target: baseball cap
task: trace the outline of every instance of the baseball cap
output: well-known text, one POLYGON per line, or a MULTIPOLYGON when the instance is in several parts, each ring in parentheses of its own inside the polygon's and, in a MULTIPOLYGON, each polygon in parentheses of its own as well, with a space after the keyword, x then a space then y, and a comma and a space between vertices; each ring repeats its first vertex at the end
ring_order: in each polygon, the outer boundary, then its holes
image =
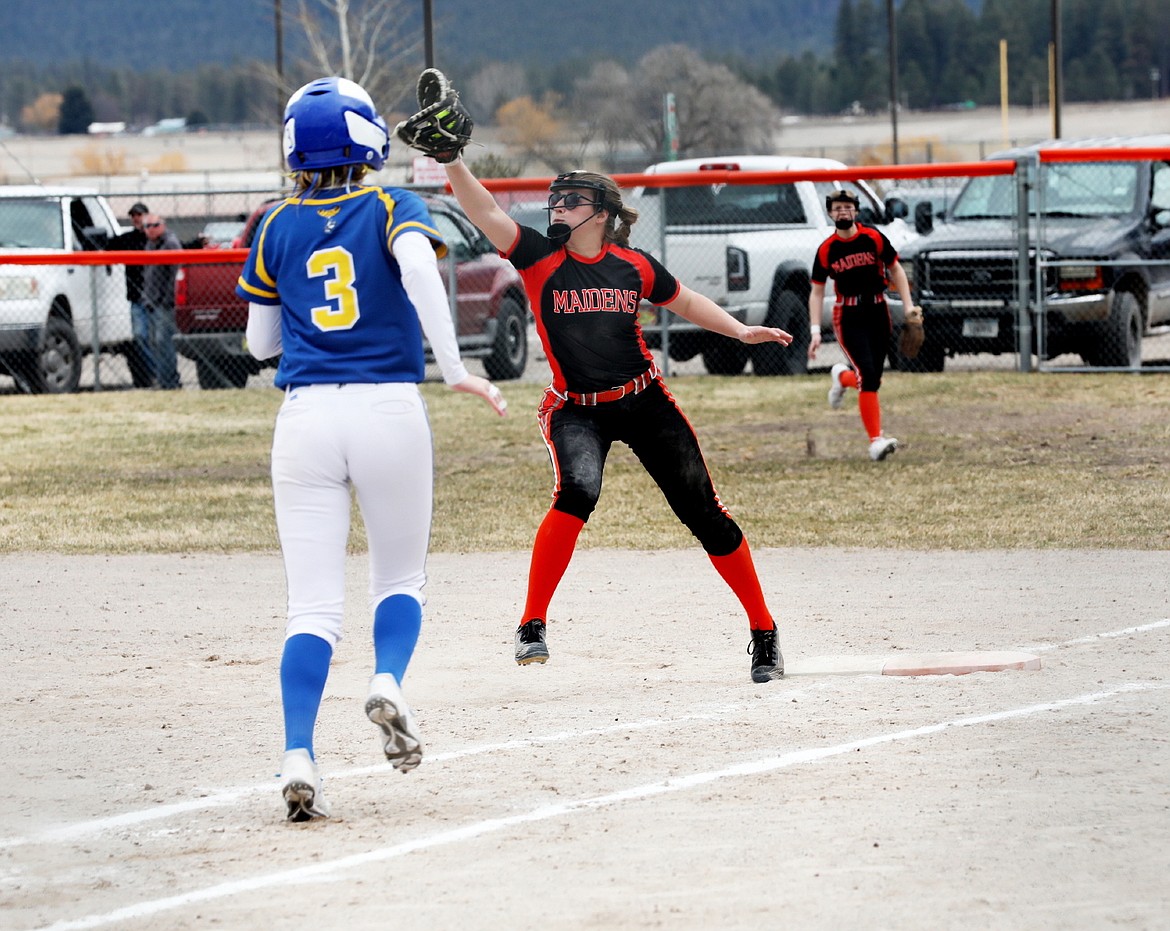
POLYGON ((145 214, 149 213, 149 208, 143 203, 137 202, 131 206, 128 211, 128 215, 133 216, 140 214, 145 214))

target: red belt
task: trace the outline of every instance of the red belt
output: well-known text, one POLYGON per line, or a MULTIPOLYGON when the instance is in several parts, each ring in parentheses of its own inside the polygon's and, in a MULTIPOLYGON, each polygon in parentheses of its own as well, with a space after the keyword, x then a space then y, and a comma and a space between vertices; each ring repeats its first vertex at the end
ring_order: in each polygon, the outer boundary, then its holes
POLYGON ((615 387, 604 391, 581 394, 572 392, 566 392, 566 396, 575 403, 584 406, 595 406, 599 404, 618 400, 624 397, 635 395, 644 390, 657 379, 660 374, 656 364, 652 364, 648 370, 622 386, 615 387))

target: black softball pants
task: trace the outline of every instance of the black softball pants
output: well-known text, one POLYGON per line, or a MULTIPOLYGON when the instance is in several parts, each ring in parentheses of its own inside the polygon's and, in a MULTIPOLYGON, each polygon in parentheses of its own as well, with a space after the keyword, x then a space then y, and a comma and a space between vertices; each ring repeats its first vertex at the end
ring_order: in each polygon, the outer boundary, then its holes
POLYGON ((859 390, 876 392, 880 389, 885 362, 888 354, 892 323, 887 305, 882 301, 878 304, 837 306, 834 311, 834 320, 838 340, 849 361, 859 375, 859 390))
POLYGON ((587 408, 546 391, 539 413, 541 428, 553 462, 555 477, 554 508, 587 521, 599 501, 606 459, 613 442, 625 442, 661 490, 673 512, 711 556, 725 556, 737 550, 744 535, 719 500, 692 426, 660 379, 638 394, 587 408))

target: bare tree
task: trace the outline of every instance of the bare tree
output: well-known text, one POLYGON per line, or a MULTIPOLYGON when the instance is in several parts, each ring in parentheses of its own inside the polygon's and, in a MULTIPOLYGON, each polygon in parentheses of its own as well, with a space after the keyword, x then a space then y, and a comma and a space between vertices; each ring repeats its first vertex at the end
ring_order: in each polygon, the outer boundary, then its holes
POLYGON ((584 145, 579 139, 572 139, 564 124, 556 115, 561 108, 559 95, 548 94, 538 103, 527 95, 508 102, 498 109, 497 116, 502 140, 522 153, 525 159, 535 159, 552 168, 557 173, 578 167, 584 154, 584 145))
POLYGON ((613 62, 605 61, 596 63, 588 74, 576 83, 574 89, 574 111, 579 117, 584 134, 589 139, 600 139, 611 155, 631 138, 632 103, 635 95, 634 78, 626 68, 613 62))
POLYGON ((599 63, 578 86, 578 109, 613 149, 622 141, 634 142, 654 160, 662 155, 665 139, 663 104, 665 93, 674 93, 676 107, 680 156, 699 156, 730 152, 740 154, 771 152, 780 124, 780 112, 762 92, 738 78, 725 66, 706 62, 694 50, 680 44, 651 49, 639 62, 632 76, 614 63, 599 63))
POLYGON ((469 107, 476 122, 486 124, 495 121, 497 112, 506 102, 528 95, 528 82, 523 67, 515 63, 493 62, 480 69, 463 87, 459 81, 455 82, 460 91, 464 103, 469 107))
POLYGON ((412 61, 420 49, 420 39, 415 28, 404 28, 411 23, 404 0, 300 0, 295 19, 306 38, 312 75, 304 65, 297 81, 323 75, 335 75, 356 81, 368 91, 383 113, 401 106, 408 110, 414 110, 415 65, 412 61))

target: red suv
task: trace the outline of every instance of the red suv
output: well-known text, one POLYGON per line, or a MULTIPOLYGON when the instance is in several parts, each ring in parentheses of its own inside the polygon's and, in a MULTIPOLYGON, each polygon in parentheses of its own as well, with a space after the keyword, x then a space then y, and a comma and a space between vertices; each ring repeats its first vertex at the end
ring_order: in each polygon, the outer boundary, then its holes
MULTIPOLYGON (((524 373, 528 358, 528 302, 520 277, 512 265, 502 258, 451 197, 419 192, 448 248, 447 256, 438 263, 448 294, 456 294, 452 313, 462 357, 481 359, 487 376, 495 380, 517 379, 524 373)), ((258 361, 247 352, 243 338, 247 320, 247 303, 234 294, 241 263, 181 266, 176 276, 176 351, 195 362, 201 388, 244 387, 249 376, 277 363, 277 359, 258 361)), ((268 200, 254 211, 234 246, 249 249, 262 216, 277 200, 268 200)))

